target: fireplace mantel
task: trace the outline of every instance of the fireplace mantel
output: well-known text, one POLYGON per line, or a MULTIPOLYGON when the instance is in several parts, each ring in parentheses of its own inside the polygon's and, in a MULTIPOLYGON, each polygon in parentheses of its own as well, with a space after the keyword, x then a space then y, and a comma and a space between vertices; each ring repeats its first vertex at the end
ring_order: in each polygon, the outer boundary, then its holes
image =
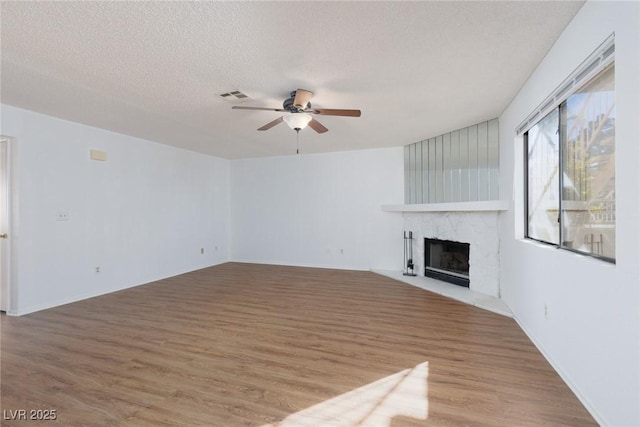
POLYGON ((496 212, 508 210, 509 205, 508 201, 500 200, 493 200, 491 201, 459 202, 447 203, 412 204, 392 205, 382 205, 382 210, 388 212, 483 212, 492 211, 496 212))

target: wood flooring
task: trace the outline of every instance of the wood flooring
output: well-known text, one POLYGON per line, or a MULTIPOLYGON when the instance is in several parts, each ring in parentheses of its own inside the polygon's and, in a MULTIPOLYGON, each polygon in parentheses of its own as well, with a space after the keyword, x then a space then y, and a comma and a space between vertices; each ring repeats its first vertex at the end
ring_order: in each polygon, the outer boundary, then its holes
POLYGON ((91 299, 19 317, 1 316, 1 402, 3 426, 305 426, 587 426, 597 424, 513 320, 368 272, 229 263, 91 299), (27 417, 43 417, 46 411, 55 410, 55 420, 15 420, 23 409, 27 417))

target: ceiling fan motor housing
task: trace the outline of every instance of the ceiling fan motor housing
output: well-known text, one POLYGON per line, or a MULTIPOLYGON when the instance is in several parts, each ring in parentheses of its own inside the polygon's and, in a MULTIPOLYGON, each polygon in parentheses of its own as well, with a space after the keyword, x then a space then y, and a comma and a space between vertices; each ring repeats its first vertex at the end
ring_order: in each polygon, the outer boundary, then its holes
POLYGON ((311 105, 309 101, 305 107, 296 106, 294 105, 294 101, 296 93, 296 91, 292 91, 290 94, 290 98, 285 99, 283 103, 283 109, 284 109, 291 112, 292 113, 302 112, 306 110, 311 108, 311 105))

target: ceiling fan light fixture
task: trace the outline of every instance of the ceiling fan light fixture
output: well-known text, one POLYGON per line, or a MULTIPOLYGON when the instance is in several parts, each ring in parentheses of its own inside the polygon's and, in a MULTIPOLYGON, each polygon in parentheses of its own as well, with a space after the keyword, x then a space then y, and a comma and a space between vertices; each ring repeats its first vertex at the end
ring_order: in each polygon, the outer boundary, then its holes
POLYGON ((312 119, 311 115, 304 113, 293 113, 283 117, 283 119, 290 128, 294 130, 298 129, 301 130, 305 128, 312 119))

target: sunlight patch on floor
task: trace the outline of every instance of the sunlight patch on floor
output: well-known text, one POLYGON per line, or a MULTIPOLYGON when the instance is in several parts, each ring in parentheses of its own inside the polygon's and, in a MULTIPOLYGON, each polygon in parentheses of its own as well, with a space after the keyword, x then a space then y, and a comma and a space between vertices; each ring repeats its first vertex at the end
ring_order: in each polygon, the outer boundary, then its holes
POLYGON ((262 425, 262 427, 315 427, 320 426, 343 427, 367 426, 376 427, 383 427, 390 426, 393 418, 398 416, 411 417, 417 420, 426 420, 428 416, 428 399, 427 395, 428 361, 409 369, 404 370, 336 397, 290 415, 279 423, 262 425))

